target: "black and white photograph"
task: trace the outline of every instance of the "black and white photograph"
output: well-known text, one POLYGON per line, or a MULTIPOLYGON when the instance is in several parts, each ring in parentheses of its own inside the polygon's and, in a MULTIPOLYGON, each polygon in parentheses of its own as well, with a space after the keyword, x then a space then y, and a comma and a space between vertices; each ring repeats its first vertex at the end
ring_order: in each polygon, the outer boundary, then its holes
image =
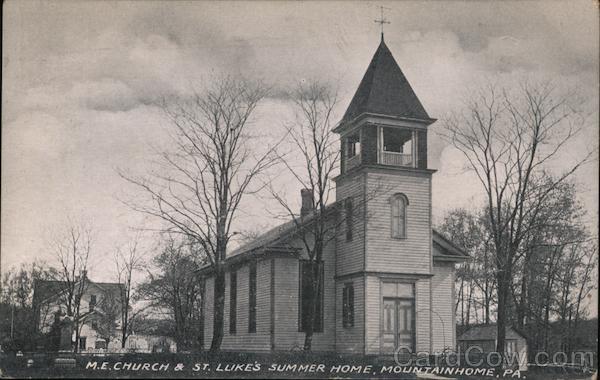
POLYGON ((490 0, 328 1, 6 0, 2 8, 2 62, 0 290, 0 378, 216 378, 597 379, 598 365, 600 10, 597 0, 511 1, 490 0))

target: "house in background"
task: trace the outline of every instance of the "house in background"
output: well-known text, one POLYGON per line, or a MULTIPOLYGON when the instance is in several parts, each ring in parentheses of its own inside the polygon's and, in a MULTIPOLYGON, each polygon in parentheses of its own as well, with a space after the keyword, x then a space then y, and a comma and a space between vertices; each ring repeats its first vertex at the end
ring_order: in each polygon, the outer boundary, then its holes
MULTIPOLYGON (((496 351, 497 339, 497 326, 494 324, 480 325, 470 327, 458 337, 458 348, 461 353, 466 353, 469 349, 469 353, 478 354, 482 353, 485 354, 496 351)), ((515 367, 522 371, 527 371, 527 359, 528 349, 526 336, 513 327, 507 326, 505 336, 505 351, 509 358, 516 355, 518 362, 514 361, 515 367)))
POLYGON ((145 353, 152 353, 161 352, 159 353, 177 352, 177 345, 174 339, 170 337, 155 335, 142 335, 132 334, 127 339, 126 348, 128 352, 145 353))
MULTIPOLYGON (((363 354, 391 354, 399 350, 438 352, 456 346, 454 307, 455 264, 467 259, 467 255, 449 240, 432 229, 432 176, 435 171, 427 166, 427 128, 436 120, 429 117, 386 45, 382 37, 381 42, 346 112, 337 128, 341 141, 341 172, 336 179, 336 202, 331 206, 333 223, 337 223, 335 215, 350 222, 340 223, 335 237, 325 247, 320 267, 322 280, 317 305, 318 321, 313 339, 313 350, 363 354)), ((264 351, 285 351, 302 347, 307 314, 303 290, 309 265, 295 223, 291 220, 230 253, 226 261, 224 336, 221 348, 227 350, 264 351)), ((214 278, 209 266, 199 270, 205 284, 203 300, 203 340, 205 348, 210 345, 213 334, 213 304, 214 278)), ((301 192, 303 220, 310 224, 312 194, 305 190, 301 192)))
MULTIPOLYGON (((120 293, 123 285, 118 283, 96 282, 89 279, 85 271, 82 276, 84 282, 80 307, 80 330, 79 339, 77 343, 78 351, 82 352, 98 350, 115 350, 121 347, 120 293), (110 322, 115 324, 109 328, 110 322), (113 317, 108 316, 109 312, 113 317)), ((67 288, 65 281, 36 280, 34 287, 34 302, 36 306, 37 327, 41 333, 47 334, 55 327, 57 322, 66 315, 66 309, 64 297, 67 288)), ((77 285, 81 280, 80 278, 76 284, 76 288, 80 289, 77 285)))

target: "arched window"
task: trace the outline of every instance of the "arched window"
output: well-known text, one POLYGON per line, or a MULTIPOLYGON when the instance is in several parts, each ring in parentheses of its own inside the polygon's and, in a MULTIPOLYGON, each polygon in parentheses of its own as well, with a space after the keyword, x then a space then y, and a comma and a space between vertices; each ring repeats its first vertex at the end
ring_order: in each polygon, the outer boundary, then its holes
POLYGON ((397 193, 392 196, 391 201, 391 214, 392 218, 391 223, 391 227, 392 237, 401 239, 406 238, 406 208, 408 204, 408 199, 405 195, 401 193, 397 193))

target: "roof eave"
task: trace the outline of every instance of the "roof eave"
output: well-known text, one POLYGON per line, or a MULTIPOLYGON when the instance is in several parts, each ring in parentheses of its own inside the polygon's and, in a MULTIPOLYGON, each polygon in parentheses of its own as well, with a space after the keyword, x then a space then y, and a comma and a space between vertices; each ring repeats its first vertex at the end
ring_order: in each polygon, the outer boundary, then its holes
POLYGON ((422 123, 428 126, 432 124, 438 120, 434 118, 415 118, 398 116, 381 114, 369 112, 363 112, 355 117, 349 120, 342 120, 333 130, 333 132, 339 133, 349 127, 357 123, 363 119, 369 116, 379 117, 399 121, 406 121, 416 123, 422 123))
POLYGON ((455 252, 457 257, 461 257, 470 258, 470 257, 465 251, 465 250, 455 244, 439 232, 432 228, 432 238, 439 238, 436 243, 448 250, 452 252, 455 252))
MULTIPOLYGON (((294 247, 287 247, 269 246, 267 247, 259 247, 249 251, 228 257, 225 262, 225 268, 229 268, 237 266, 254 259, 258 259, 273 255, 278 257, 285 256, 295 258, 299 257, 299 252, 303 249, 294 247)), ((196 274, 200 276, 206 276, 212 274, 215 268, 211 265, 208 265, 197 270, 196 274)))
POLYGON ((470 259, 470 257, 466 256, 441 255, 437 254, 433 256, 434 261, 447 262, 463 262, 470 259))

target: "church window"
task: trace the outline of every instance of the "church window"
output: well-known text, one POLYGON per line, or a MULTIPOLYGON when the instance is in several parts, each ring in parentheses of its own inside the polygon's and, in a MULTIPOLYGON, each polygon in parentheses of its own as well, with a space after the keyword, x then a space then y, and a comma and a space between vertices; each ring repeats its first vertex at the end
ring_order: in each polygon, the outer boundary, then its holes
POLYGON ((354 326, 354 291, 352 283, 346 283, 343 289, 343 306, 342 310, 343 316, 343 328, 349 328, 354 326))
POLYGON ((353 226, 354 220, 353 203, 351 198, 347 198, 345 201, 345 215, 346 221, 345 219, 346 229, 346 239, 347 241, 351 241, 353 237, 353 226))
POLYGON ((229 325, 229 330, 230 334, 236 334, 237 316, 237 272, 233 270, 230 274, 230 302, 229 325))
POLYGON ((256 271, 257 269, 255 261, 251 261, 249 269, 249 308, 248 331, 250 333, 256 333, 256 304, 257 298, 256 289, 257 285, 256 280, 257 280, 256 271))
POLYGON ((316 298, 316 314, 314 319, 313 332, 318 333, 323 331, 323 300, 324 290, 323 288, 324 270, 323 262, 318 263, 308 260, 301 260, 300 265, 299 308, 299 332, 306 332, 306 326, 310 323, 309 316, 309 312, 310 298, 313 292, 311 292, 310 275, 312 270, 317 266, 317 274, 319 278, 317 282, 318 286, 318 295, 316 298))
POLYGON ((351 158, 355 156, 360 155, 361 149, 360 140, 360 136, 358 132, 347 137, 346 142, 346 148, 347 158, 351 158))
POLYGON ((392 196, 391 201, 391 229, 392 237, 401 239, 406 238, 406 208, 408 204, 408 198, 403 194, 399 193, 392 196))

